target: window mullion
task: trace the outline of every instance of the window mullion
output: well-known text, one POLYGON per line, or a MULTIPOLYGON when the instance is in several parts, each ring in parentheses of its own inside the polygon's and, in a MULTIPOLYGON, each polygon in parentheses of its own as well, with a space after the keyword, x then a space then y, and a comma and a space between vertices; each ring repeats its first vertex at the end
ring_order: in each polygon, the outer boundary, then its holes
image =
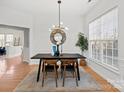
MULTIPOLYGON (((115 63, 116 65, 114 58, 115 60, 116 54, 115 47, 114 43, 115 45, 115 39, 116 38, 117 40, 118 38, 119 37, 115 34, 119 34, 116 32, 117 26, 114 25, 119 23, 116 22, 118 22, 117 17, 119 17, 115 15, 117 15, 117 12, 114 12, 118 9, 117 8, 107 13, 94 21, 89 24, 89 28, 90 26, 89 31, 90 31, 89 34, 90 32, 89 36, 89 40, 92 42, 89 42, 90 44, 89 43, 90 47, 89 46, 90 50, 89 49, 92 58, 98 60, 98 61, 102 61, 101 63, 114 67, 115 67, 115 63), (113 39, 113 35, 115 37, 115 38, 114 37, 113 39)), ((116 46, 118 46, 117 44, 116 46)))

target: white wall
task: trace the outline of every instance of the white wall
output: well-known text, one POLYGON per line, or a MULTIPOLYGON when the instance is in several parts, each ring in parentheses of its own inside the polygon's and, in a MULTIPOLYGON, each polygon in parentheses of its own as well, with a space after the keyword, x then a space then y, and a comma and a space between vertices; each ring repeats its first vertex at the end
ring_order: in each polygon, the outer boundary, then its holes
MULTIPOLYGON (((29 29, 25 29, 24 34, 24 41, 23 54, 22 56, 25 62, 26 61, 30 62, 29 58, 30 60, 30 54, 29 56, 30 52, 30 49, 28 48, 32 48, 30 46, 30 33, 29 29)), ((31 43, 32 45, 32 42, 31 43)))
MULTIPOLYGON (((123 45, 124 35, 123 37, 124 33, 124 25, 123 27, 124 21, 123 22, 124 18, 124 11, 123 13, 124 5, 124 0, 99 0, 99 1, 95 7, 94 5, 94 8, 85 15, 85 19, 84 30, 88 37, 89 33, 88 35, 88 24, 92 21, 97 18, 111 9, 115 7, 118 7, 119 9, 119 31, 118 29, 119 33, 119 40, 118 38, 119 44, 119 58, 124 59, 124 43, 123 45)), ((119 89, 123 91, 124 90, 124 86, 123 88, 120 84, 116 84, 118 83, 119 80, 120 82, 120 75, 121 75, 119 71, 117 72, 116 73, 111 70, 107 69, 107 68, 97 64, 98 63, 92 62, 94 61, 89 61, 89 63, 88 63, 91 68, 93 69, 99 74, 114 85, 115 86, 119 88, 119 89)), ((124 74, 124 70, 122 71, 124 74)), ((123 64, 124 65, 124 62, 123 60, 123 64)), ((124 67, 124 66, 123 66, 123 69, 124 67)))
POLYGON ((32 34, 33 28, 33 19, 32 15, 27 14, 20 12, 17 10, 9 8, 4 6, 0 6, 0 14, 1 12, 0 17, 0 24, 11 26, 19 27, 28 28, 29 28, 30 34, 29 32, 29 36, 30 40, 29 38, 30 42, 29 40, 30 44, 29 42, 30 50, 29 48, 30 52, 28 60, 29 62, 29 58, 33 55, 32 51, 33 53, 33 39, 34 41, 33 36, 33 32, 32 34))
MULTIPOLYGON (((20 27, 29 28, 30 32, 28 33, 30 34, 29 37, 30 43, 29 41, 30 50, 30 54, 29 58, 34 55, 38 53, 45 52, 51 52, 51 45, 52 45, 50 41, 50 35, 49 28, 51 28, 53 24, 58 25, 58 14, 47 14, 49 13, 40 14, 40 13, 35 15, 27 14, 17 11, 17 10, 1 6, 0 9, 1 14, 0 17, 0 24, 4 24, 7 25, 20 27)), ((67 12, 69 13, 62 13, 61 17, 61 21, 65 24, 64 25, 68 27, 69 29, 70 30, 66 31, 67 39, 64 45, 63 46, 63 52, 79 52, 80 54, 80 49, 77 47, 75 47, 75 44, 78 38, 78 36, 77 38, 78 32, 82 32, 83 28, 83 17, 80 15, 75 14, 75 12, 71 13, 67 12)), ((37 62, 34 60, 30 60, 30 62, 37 62)))
MULTIPOLYGON (((119 59, 122 59, 120 60, 119 60, 119 64, 120 68, 118 69, 120 69, 121 79, 122 85, 124 82, 124 0, 119 0, 119 47, 118 45, 119 49, 119 59)), ((123 86, 124 88, 124 85, 123 86)), ((124 89, 123 90, 124 92, 124 89)))
MULTIPOLYGON (((53 14, 40 14, 42 15, 37 15, 35 16, 34 25, 34 36, 35 40, 34 44, 36 47, 35 46, 35 51, 36 53, 41 52, 51 52, 51 44, 52 46, 50 39, 50 35, 51 31, 50 33, 49 28, 52 28, 52 25, 58 25, 58 16, 57 16, 53 14)), ((70 29, 66 31, 65 31, 67 39, 66 40, 66 41, 63 46, 63 52, 80 52, 79 48, 75 47, 76 42, 78 37, 77 38, 78 32, 82 32, 83 29, 81 20, 83 19, 78 15, 76 15, 69 13, 71 14, 64 14, 60 17, 63 19, 61 19, 65 27, 66 26, 70 29)))
POLYGON ((25 14, 14 9, 9 8, 4 6, 0 6, 0 24, 12 25, 13 26, 25 27, 30 28, 32 25, 32 16, 31 16, 27 14, 25 14))
POLYGON ((120 59, 124 59, 124 42, 123 44, 124 36, 124 0, 119 0, 119 55, 120 59))

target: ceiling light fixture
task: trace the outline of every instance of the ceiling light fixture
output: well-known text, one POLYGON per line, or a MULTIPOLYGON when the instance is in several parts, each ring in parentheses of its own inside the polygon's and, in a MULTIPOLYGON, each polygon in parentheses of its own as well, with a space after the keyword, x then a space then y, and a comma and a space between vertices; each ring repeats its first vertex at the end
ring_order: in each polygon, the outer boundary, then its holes
POLYGON ((91 2, 93 0, 88 0, 88 2, 91 2))
POLYGON ((62 2, 61 0, 58 0, 58 4, 59 12, 58 11, 59 15, 58 20, 59 18, 58 23, 58 25, 53 25, 52 28, 49 29, 49 31, 53 31, 55 29, 68 30, 69 30, 68 27, 64 27, 63 24, 63 22, 61 22, 61 6, 60 6, 62 2))
POLYGON ((61 55, 62 53, 62 49, 63 51, 62 45, 65 41, 66 39, 66 35, 64 31, 65 30, 69 28, 61 26, 64 24, 61 22, 60 9, 61 0, 58 0, 59 16, 59 21, 58 19, 59 24, 57 25, 53 25, 52 29, 49 30, 51 31, 50 38, 51 42, 55 45, 57 45, 57 47, 56 51, 55 56, 59 56, 60 54, 59 47, 61 44, 61 55))

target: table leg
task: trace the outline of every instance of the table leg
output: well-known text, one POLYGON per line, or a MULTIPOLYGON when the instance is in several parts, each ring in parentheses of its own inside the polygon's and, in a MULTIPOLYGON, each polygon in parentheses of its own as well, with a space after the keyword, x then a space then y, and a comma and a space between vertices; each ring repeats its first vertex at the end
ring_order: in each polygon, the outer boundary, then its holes
POLYGON ((41 67, 41 63, 42 59, 40 59, 38 71, 37 76, 37 83, 39 81, 40 71, 41 67))
POLYGON ((76 63, 77 73, 78 79, 80 82, 80 77, 79 68, 78 59, 76 63))

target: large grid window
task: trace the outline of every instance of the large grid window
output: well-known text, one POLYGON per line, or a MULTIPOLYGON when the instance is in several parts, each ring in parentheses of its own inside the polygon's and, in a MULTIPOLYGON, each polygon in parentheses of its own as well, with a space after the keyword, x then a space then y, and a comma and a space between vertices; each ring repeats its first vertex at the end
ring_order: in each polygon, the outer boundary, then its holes
POLYGON ((0 47, 3 47, 5 44, 5 35, 4 34, 0 34, 0 47))
POLYGON ((0 34, 0 47, 11 46, 12 46, 14 41, 14 37, 13 34, 0 34))
POLYGON ((6 46, 12 46, 13 44, 13 38, 14 40, 13 35, 14 34, 7 34, 6 37, 6 46))
POLYGON ((89 45, 90 53, 90 57, 100 63, 105 64, 112 67, 117 68, 118 66, 118 60, 117 62, 118 54, 118 10, 119 9, 115 8, 104 15, 100 17, 94 21, 89 24, 89 45))

